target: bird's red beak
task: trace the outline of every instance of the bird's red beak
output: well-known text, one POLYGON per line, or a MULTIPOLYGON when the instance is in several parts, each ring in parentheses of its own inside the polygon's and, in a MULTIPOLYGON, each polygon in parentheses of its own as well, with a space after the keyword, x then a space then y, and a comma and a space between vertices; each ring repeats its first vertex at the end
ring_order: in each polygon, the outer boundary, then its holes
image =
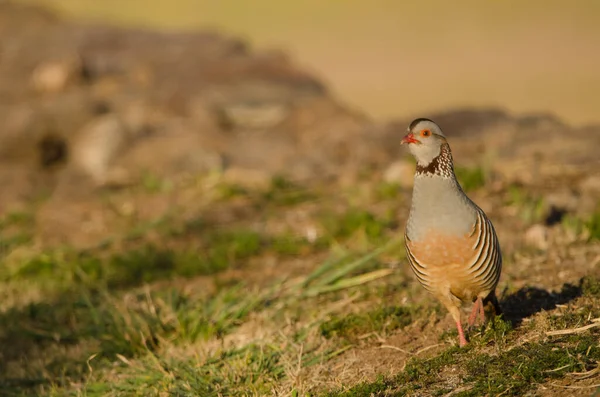
POLYGON ((420 143, 414 136, 413 133, 409 133, 402 139, 401 144, 420 143))

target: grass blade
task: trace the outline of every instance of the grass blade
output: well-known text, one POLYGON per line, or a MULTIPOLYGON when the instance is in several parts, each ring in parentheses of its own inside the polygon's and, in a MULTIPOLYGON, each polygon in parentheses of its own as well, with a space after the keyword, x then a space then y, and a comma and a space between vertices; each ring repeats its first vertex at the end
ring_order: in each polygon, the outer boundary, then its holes
POLYGON ((323 293, 336 291, 353 287, 364 284, 377 279, 388 276, 393 273, 394 269, 380 269, 371 272, 340 280, 332 285, 327 285, 319 287, 316 287, 305 292, 305 296, 309 297, 313 297, 323 293))

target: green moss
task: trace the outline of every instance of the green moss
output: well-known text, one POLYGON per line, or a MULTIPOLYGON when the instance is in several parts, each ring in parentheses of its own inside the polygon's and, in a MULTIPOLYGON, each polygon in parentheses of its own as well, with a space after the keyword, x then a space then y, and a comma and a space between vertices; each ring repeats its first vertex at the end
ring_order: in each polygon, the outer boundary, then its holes
POLYGON ((503 318, 503 316, 496 316, 485 325, 483 334, 481 340, 482 344, 488 344, 492 342, 498 346, 502 346, 508 335, 510 333, 513 331, 513 326, 511 322, 503 318))
POLYGON ((467 373, 463 381, 473 384, 473 388, 459 395, 464 396, 496 395, 502 393, 512 396, 519 396, 532 389, 537 383, 541 383, 549 379, 563 376, 566 372, 575 372, 589 370, 595 361, 600 358, 600 349, 597 343, 597 337, 589 336, 574 336, 567 339, 568 343, 564 346, 554 343, 527 343, 496 355, 480 354, 470 359, 465 366, 467 373))
POLYGON ((360 336, 370 332, 388 332, 406 326, 412 322, 413 315, 413 311, 405 307, 393 306, 381 308, 364 314, 352 314, 339 317, 335 317, 321 324, 320 329, 321 334, 326 338, 331 338, 336 337, 351 340, 355 340, 360 336))
POLYGON ((434 383, 439 373, 444 367, 458 363, 458 357, 468 350, 457 347, 452 347, 442 352, 440 355, 427 359, 412 358, 407 364, 404 371, 396 377, 396 382, 403 384, 414 382, 414 384, 405 386, 405 390, 414 390, 422 388, 432 383, 434 383))
MULTIPOLYGON (((356 385, 346 391, 329 391, 322 396, 333 397, 352 397, 376 395, 388 395, 397 396, 412 395, 416 391, 421 391, 439 381, 439 375, 443 368, 457 363, 466 350, 456 347, 452 347, 439 355, 429 359, 412 358, 408 361, 404 370, 398 375, 394 377, 378 377, 376 381, 372 382, 363 382, 356 385)), ((437 392, 447 390, 438 388, 438 390, 430 391, 428 388, 424 395, 439 395, 437 392)))
MULTIPOLYGON (((502 316, 497 316, 480 327, 476 326, 470 329, 465 328, 466 335, 470 343, 469 347, 476 346, 482 346, 494 344, 498 346, 502 346, 507 336, 513 329, 512 325, 510 321, 504 320, 502 316)), ((438 338, 439 342, 448 342, 452 343, 458 340, 458 332, 455 326, 443 331, 438 338)))

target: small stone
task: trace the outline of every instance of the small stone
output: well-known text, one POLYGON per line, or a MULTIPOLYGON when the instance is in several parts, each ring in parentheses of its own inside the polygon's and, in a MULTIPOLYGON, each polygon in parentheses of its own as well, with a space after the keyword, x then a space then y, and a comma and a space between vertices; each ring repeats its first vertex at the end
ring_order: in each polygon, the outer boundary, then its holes
POLYGON ((31 83, 34 89, 39 92, 56 93, 64 90, 70 84, 78 80, 82 74, 82 64, 78 57, 70 57, 62 59, 44 62, 38 65, 34 70, 31 79, 31 83))
POLYGON ((221 108, 221 124, 232 128, 251 129, 266 129, 275 126, 283 121, 289 115, 289 109, 285 104, 274 102, 262 102, 260 103, 233 103, 221 108))
POLYGON ((580 183, 580 188, 582 192, 589 193, 600 193, 600 175, 590 175, 583 179, 580 183))
POLYGON ((545 196, 546 204, 550 207, 554 207, 560 209, 572 211, 576 210, 579 204, 579 197, 571 191, 567 190, 561 190, 559 191, 555 191, 545 196))
POLYGON ((96 183, 100 185, 105 183, 109 174, 109 170, 114 160, 124 147, 129 137, 128 132, 120 118, 113 114, 107 114, 93 120, 82 128, 73 144, 72 151, 72 164, 78 169, 83 171, 93 179, 96 183))
POLYGON ((549 238, 548 234, 548 229, 545 225, 537 224, 530 227, 525 233, 524 240, 527 245, 541 250, 547 250, 549 244, 548 242, 549 238))

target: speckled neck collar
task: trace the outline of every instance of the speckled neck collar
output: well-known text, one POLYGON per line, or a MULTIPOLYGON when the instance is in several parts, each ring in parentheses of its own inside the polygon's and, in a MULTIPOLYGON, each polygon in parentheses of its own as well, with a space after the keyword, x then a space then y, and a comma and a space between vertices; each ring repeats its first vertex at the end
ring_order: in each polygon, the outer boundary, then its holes
POLYGON ((454 178, 453 161, 451 151, 448 143, 443 143, 440 149, 440 154, 436 157, 426 166, 424 166, 417 164, 415 176, 440 176, 446 178, 454 178))

